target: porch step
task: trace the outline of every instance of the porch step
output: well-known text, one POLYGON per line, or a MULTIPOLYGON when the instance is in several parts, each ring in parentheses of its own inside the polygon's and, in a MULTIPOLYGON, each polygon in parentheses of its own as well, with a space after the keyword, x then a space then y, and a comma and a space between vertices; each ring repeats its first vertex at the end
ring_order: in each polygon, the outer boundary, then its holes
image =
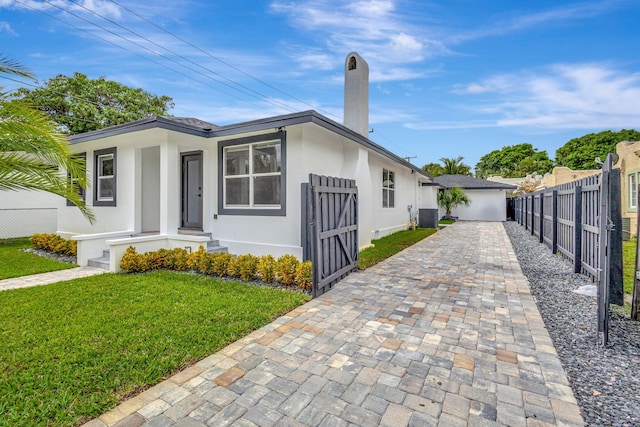
POLYGON ((110 250, 106 249, 108 250, 103 250, 103 254, 102 257, 98 258, 90 259, 87 261, 88 266, 90 266, 103 269, 108 271, 109 270, 110 260, 110 250))
POLYGON ((213 240, 213 239, 207 242, 207 252, 212 253, 228 253, 228 248, 220 245, 218 240, 213 240))

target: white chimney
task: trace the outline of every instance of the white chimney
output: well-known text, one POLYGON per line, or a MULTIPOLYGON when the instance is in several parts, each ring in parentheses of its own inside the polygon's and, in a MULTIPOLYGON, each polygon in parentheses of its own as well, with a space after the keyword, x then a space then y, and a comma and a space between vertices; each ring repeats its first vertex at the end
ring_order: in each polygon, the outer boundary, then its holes
POLYGON ((367 138, 369 134, 369 116, 368 108, 369 98, 369 68, 367 63, 361 56, 352 51, 347 57, 345 63, 344 107, 344 125, 367 138))

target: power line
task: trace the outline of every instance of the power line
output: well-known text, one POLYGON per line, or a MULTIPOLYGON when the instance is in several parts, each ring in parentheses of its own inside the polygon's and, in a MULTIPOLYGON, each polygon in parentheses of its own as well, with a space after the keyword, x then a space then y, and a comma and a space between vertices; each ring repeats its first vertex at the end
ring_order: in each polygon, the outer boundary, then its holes
MULTIPOLYGON (((216 76, 230 83, 229 84, 209 76, 206 76, 230 88, 258 99, 265 98, 263 99, 268 100, 267 96, 224 76, 209 68, 197 63, 190 59, 161 45, 150 39, 112 20, 90 9, 74 0, 71 0, 71 2, 104 20, 132 34, 185 61, 203 69, 216 76), (238 86, 237 88, 231 85, 232 84, 238 86)), ((293 112, 292 107, 281 102, 277 101, 271 101, 272 105, 287 109, 293 112)), ((178 64, 195 72, 197 71, 185 66, 184 64, 178 64)), ((141 47, 142 46, 126 38, 125 39, 141 47)), ((94 23, 92 24, 106 30, 105 28, 94 23)), ((164 56, 162 57, 169 60, 164 56)))
MULTIPOLYGON (((166 60, 196 73, 208 79, 224 84, 213 78, 176 61, 160 53, 146 47, 117 33, 65 9, 62 7, 50 2, 49 0, 44 0, 44 2, 72 16, 90 24, 121 39, 122 39, 166 60)), ((177 71, 166 66, 158 62, 141 55, 137 54, 136 55, 141 57, 165 68, 167 68, 175 72, 177 71)), ((208 84, 205 84, 229 96, 248 102, 245 100, 208 84)), ((133 54, 134 52, 122 46, 109 41, 109 43, 126 51, 133 54)), ((81 30, 95 37, 106 41, 105 39, 85 30, 81 30)), ((191 79, 202 82, 184 73, 178 72, 179 74, 191 79)), ((61 20, 60 21, 75 28, 77 27, 65 21, 61 20)), ((20 0, 15 0, 23 4, 20 0)))
POLYGON ((140 15, 136 12, 122 5, 114 0, 108 0, 112 3, 149 24, 191 47, 230 68, 280 93, 294 100, 310 107, 315 110, 320 111, 339 120, 341 119, 330 113, 321 110, 315 106, 292 95, 246 72, 239 68, 204 50, 192 43, 164 28, 140 15))
MULTIPOLYGON (((73 28, 121 49, 150 62, 200 84, 210 87, 215 90, 229 96, 250 104, 249 101, 238 97, 217 87, 193 77, 150 58, 146 57, 139 53, 133 51, 95 34, 89 31, 72 24, 42 10, 33 7, 19 0, 14 0, 17 2, 28 8, 41 13, 47 16, 73 28)), ((60 8, 54 5, 55 7, 60 8)))

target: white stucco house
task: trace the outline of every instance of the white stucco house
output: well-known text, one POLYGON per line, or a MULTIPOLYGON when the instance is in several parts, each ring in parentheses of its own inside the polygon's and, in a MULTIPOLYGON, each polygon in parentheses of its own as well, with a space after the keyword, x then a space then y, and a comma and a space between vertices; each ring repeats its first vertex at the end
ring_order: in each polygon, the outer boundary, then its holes
POLYGON ((419 207, 436 207, 435 192, 423 190, 423 185, 433 179, 422 170, 368 139, 368 65, 359 55, 351 53, 345 62, 345 124, 340 124, 314 111, 307 111, 219 127, 194 118, 154 117, 70 137, 73 150, 86 156, 88 173, 92 178, 92 187, 86 190, 86 204, 92 207, 97 219, 92 225, 75 208, 60 204, 58 208, 57 233, 78 241, 78 263, 83 266, 109 249, 109 269, 117 272, 120 258, 128 246, 133 245, 141 252, 166 247, 188 247, 193 250, 213 239, 233 254, 279 255, 290 253, 302 258, 301 216, 302 204, 301 185, 308 182, 310 173, 356 180, 358 191, 358 243, 360 248, 370 245, 372 239, 406 228, 419 207))
MULTIPOLYGON (((507 217, 507 199, 510 194, 517 189, 517 186, 503 183, 480 179, 464 175, 443 175, 433 178, 433 182, 443 189, 458 187, 462 188, 470 199, 470 204, 467 206, 458 206, 452 210, 452 216, 456 217, 460 220, 491 221, 506 221, 507 217)), ((444 209, 440 207, 440 216, 442 217, 445 213, 444 209)))

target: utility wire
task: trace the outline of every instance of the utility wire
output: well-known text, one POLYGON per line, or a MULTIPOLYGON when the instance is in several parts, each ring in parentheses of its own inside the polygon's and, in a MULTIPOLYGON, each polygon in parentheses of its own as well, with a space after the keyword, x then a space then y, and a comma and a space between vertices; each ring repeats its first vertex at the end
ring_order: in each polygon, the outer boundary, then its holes
MULTIPOLYGON (((94 26, 117 37, 137 46, 151 53, 177 65, 183 67, 204 77, 218 82, 224 84, 213 78, 176 61, 176 60, 169 58, 161 53, 153 50, 141 44, 127 38, 119 34, 91 21, 65 9, 62 7, 55 4, 48 0, 44 0, 44 2, 60 10, 94 26)), ((243 99, 224 91, 217 89, 228 95, 244 101, 243 99)), ((116 46, 122 48, 131 53, 134 52, 114 43, 110 43, 116 46)), ((179 73, 188 78, 193 78, 183 73, 179 73)), ((159 65, 164 66, 157 62, 149 59, 149 60, 159 65)), ((65 21, 62 21, 69 25, 72 25, 65 21)), ((85 31, 92 35, 94 35, 91 32, 85 31)), ((148 58, 142 56, 143 58, 148 59, 148 58)))
MULTIPOLYGON (((228 84, 212 77, 212 79, 230 88, 258 99, 265 98, 269 103, 269 97, 222 75, 178 53, 171 50, 136 32, 100 14, 88 8, 74 0, 69 0, 73 3, 94 15, 132 34, 185 61, 203 69, 216 76, 230 83, 228 84), (238 87, 231 86, 233 85, 238 87)), ((271 100, 272 105, 287 109, 292 112, 296 111, 292 107, 276 100, 271 100)), ((181 64, 179 64, 195 72, 198 72, 181 64)), ((104 29, 105 28, 93 23, 92 24, 104 29)), ((137 43, 130 41, 139 46, 137 43)))
POLYGON ((239 68, 208 52, 179 36, 140 15, 136 12, 122 5, 114 0, 108 0, 114 4, 145 22, 166 33, 189 46, 215 60, 255 81, 264 85, 271 89, 300 103, 309 106, 313 109, 322 112, 339 120, 341 119, 330 113, 321 110, 315 106, 288 93, 262 80, 255 77, 239 68))
MULTIPOLYGON (((121 49, 125 50, 131 54, 153 63, 159 66, 200 84, 210 87, 215 90, 229 96, 250 104, 250 101, 240 98, 217 87, 193 77, 159 62, 133 51, 95 34, 87 30, 72 24, 58 17, 39 9, 37 9, 20 0, 14 0, 17 2, 28 8, 41 13, 47 16, 73 28, 121 49)), ((53 5, 59 9, 57 6, 53 5)))

